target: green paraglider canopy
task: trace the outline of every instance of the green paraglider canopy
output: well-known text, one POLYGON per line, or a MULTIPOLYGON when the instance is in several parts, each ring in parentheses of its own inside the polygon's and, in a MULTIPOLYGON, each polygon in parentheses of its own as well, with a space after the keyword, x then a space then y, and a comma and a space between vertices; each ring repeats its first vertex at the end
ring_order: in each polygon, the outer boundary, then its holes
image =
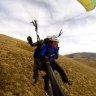
POLYGON ((83 5, 86 10, 86 11, 90 11, 94 9, 96 6, 96 0, 78 0, 78 2, 79 2, 83 5))

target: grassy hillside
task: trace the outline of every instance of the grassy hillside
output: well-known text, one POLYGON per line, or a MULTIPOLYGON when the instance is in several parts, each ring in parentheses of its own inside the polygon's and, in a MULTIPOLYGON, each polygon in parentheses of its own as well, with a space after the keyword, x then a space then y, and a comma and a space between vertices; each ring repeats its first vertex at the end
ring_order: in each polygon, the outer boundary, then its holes
POLYGON ((84 64, 86 64, 86 65, 96 69, 96 53, 89 53, 84 52, 80 53, 76 53, 67 55, 64 56, 66 56, 73 59, 74 60, 78 61, 84 64))
MULTIPOLYGON (((33 60, 32 56, 35 48, 30 47, 26 42, 16 39, 0 34, 0 96, 45 96, 44 89, 44 82, 42 78, 41 78, 44 73, 42 72, 39 73, 40 77, 39 76, 39 81, 36 87, 32 85, 33 81, 33 77, 32 79, 33 74, 32 69, 33 71, 33 60)), ((72 86, 69 86, 63 83, 58 73, 56 71, 55 74, 58 80, 66 95, 67 96, 96 96, 96 71, 94 68, 87 66, 86 65, 63 56, 60 56, 58 60, 57 61, 64 70, 66 73, 68 77, 73 84, 72 86)))

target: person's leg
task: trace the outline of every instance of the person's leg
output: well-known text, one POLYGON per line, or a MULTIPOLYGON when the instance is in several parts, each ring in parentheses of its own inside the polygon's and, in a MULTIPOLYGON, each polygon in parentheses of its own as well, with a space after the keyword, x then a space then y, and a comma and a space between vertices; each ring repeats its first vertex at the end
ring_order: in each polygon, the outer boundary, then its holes
POLYGON ((50 96, 54 96, 53 95, 49 88, 49 76, 47 72, 44 78, 44 88, 46 95, 50 96))
POLYGON ((34 59, 33 71, 33 79, 35 79, 33 83, 33 85, 36 85, 37 82, 39 77, 38 72, 38 65, 37 65, 35 60, 34 59))
POLYGON ((46 62, 43 62, 42 65, 42 70, 46 73, 43 77, 44 81, 44 90, 47 91, 49 90, 49 79, 48 70, 47 69, 46 62))
POLYGON ((44 90, 47 91, 49 90, 49 79, 48 72, 46 72, 46 74, 44 78, 44 90))
POLYGON ((67 76, 64 71, 58 64, 55 60, 51 65, 51 66, 53 69, 54 70, 55 70, 59 73, 61 77, 63 82, 67 83, 68 85, 72 85, 71 84, 68 80, 67 76))

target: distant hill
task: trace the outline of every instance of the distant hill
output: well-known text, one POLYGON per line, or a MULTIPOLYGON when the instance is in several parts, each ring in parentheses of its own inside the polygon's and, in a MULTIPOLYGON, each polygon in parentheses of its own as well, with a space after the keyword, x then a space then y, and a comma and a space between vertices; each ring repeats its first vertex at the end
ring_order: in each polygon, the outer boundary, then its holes
POLYGON ((75 53, 67 55, 65 55, 65 56, 73 59, 85 64, 96 69, 96 53, 93 53, 84 52, 80 53, 75 53))
MULTIPOLYGON (((45 73, 41 71, 39 73, 39 80, 37 85, 35 86, 32 85, 33 81, 33 58, 32 56, 34 52, 35 48, 30 46, 27 42, 10 37, 2 34, 0 34, 0 96, 45 96, 44 89, 44 81, 42 78, 42 77, 45 73)), ((69 86, 62 82, 62 81, 58 73, 56 72, 54 72, 62 88, 66 95, 67 96, 96 96, 96 70, 92 67, 86 65, 85 61, 83 62, 75 60, 65 56, 60 56, 58 60, 57 61, 59 64, 63 69, 67 75, 69 79, 72 83, 72 86, 69 86)))
POLYGON ((87 60, 92 60, 96 61, 96 53, 91 53, 84 52, 80 53, 75 53, 67 55, 64 55, 70 58, 81 58, 87 60))

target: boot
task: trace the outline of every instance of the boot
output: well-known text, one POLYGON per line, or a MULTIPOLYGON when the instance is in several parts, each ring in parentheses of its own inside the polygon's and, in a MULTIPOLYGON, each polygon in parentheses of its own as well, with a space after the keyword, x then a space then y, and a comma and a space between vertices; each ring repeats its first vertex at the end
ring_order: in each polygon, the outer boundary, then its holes
POLYGON ((35 79, 33 83, 33 84, 35 87, 38 81, 38 79, 35 79))
POLYGON ((66 83, 71 86, 73 84, 69 81, 66 83))
POLYGON ((71 86, 73 84, 69 81, 65 82, 67 85, 71 86))
POLYGON ((48 96, 53 96, 52 92, 50 90, 46 90, 48 91, 45 91, 45 94, 48 96))

